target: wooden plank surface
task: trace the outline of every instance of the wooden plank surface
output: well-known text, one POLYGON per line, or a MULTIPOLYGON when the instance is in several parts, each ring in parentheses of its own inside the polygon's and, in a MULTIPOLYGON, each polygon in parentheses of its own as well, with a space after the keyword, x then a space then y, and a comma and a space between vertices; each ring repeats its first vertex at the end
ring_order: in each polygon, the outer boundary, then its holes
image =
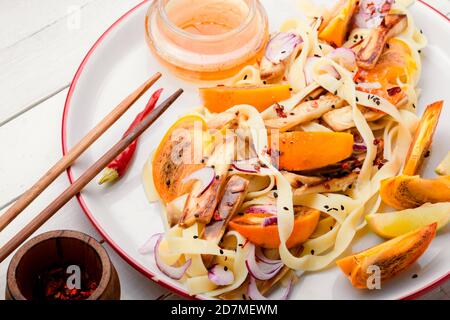
POLYGON ((47 6, 41 0, 21 0, 19 4, 14 1, 2 0, 0 14, 0 38, 5 40, 6 45, 0 45, 0 59, 1 63, 0 82, 0 125, 17 115, 39 104, 44 99, 62 90, 68 86, 77 68, 85 54, 96 40, 111 24, 132 7, 141 2, 141 0, 52 0, 51 2, 61 2, 57 6, 58 10, 54 10, 51 5, 47 6), (33 16, 40 16, 39 21, 33 25, 35 29, 20 26, 27 20, 33 20, 33 16), (8 14, 11 9, 13 14, 8 14))
MULTIPOLYGON (((9 203, 23 192, 52 164, 61 156, 60 129, 63 106, 68 86, 76 69, 87 51, 104 30, 126 11, 138 4, 142 0, 45 0, 0 0, 0 94, 2 98, 0 105, 0 148, 5 151, 0 155, 0 214, 5 211, 9 203)), ((118 271, 122 286, 122 299, 154 299, 168 292, 138 273, 121 259, 108 245, 103 243, 118 271)), ((103 242, 87 219, 76 201, 72 200, 62 210, 36 233, 58 229, 70 229, 82 231, 103 242)), ((67 176, 62 176, 10 226, 0 234, 0 246, 37 213, 68 185, 67 176)), ((447 283, 420 298, 422 299, 450 299, 450 280, 447 283)), ((429 3, 450 17, 450 0, 428 0, 429 3)), ((9 259, 0 265, 0 299, 4 299, 5 276, 9 259)))

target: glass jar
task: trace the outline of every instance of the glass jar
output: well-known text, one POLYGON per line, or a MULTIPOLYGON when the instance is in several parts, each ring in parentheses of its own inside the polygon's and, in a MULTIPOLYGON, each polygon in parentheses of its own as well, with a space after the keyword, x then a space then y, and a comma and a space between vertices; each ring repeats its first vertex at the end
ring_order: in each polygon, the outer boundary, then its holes
POLYGON ((261 58, 269 37, 267 16, 265 10, 258 0, 155 0, 147 12, 145 23, 146 39, 151 50, 164 66, 168 67, 172 72, 181 77, 190 80, 217 80, 229 77, 238 72, 243 66, 254 63, 261 58))

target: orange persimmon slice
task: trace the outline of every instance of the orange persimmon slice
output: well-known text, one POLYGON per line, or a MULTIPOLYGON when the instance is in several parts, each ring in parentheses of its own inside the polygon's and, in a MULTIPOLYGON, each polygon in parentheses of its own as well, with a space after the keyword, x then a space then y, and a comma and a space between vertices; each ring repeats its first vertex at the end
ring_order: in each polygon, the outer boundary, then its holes
POLYGON ((428 106, 423 115, 408 153, 403 171, 403 174, 412 176, 417 174, 421 167, 431 145, 434 133, 439 120, 439 118, 443 105, 443 101, 438 101, 428 106))
MULTIPOLYGON (((276 224, 265 226, 262 225, 264 218, 272 216, 269 214, 252 213, 237 217, 231 220, 229 224, 230 228, 238 232, 254 244, 264 248, 277 248, 280 246, 280 242, 278 230, 278 226, 276 224)), ((320 216, 320 211, 304 207, 298 209, 296 207, 296 214, 293 231, 286 244, 288 248, 291 248, 299 245, 307 240, 316 229, 320 216)))
POLYGON ((207 126, 204 120, 201 116, 193 115, 187 115, 175 122, 165 135, 157 148, 152 161, 152 167, 153 181, 155 188, 163 202, 167 203, 182 195, 186 190, 187 185, 182 183, 182 179, 194 171, 202 167, 201 160, 202 155, 205 150, 205 140, 209 135, 206 131, 207 126))
POLYGON ((286 132, 278 134, 278 140, 275 135, 270 137, 270 148, 271 156, 274 162, 278 161, 278 168, 291 171, 299 171, 317 169, 332 164, 336 163, 347 158, 352 154, 354 139, 352 134, 340 132, 310 132, 294 131, 292 132, 286 132))
POLYGON ((355 288, 364 289, 368 288, 368 278, 373 275, 374 266, 380 269, 381 283, 392 278, 406 269, 414 263, 426 250, 436 234, 437 222, 415 230, 368 249, 362 252, 341 259, 336 262, 338 266, 349 279, 351 283, 355 288))
POLYGON ((255 107, 260 112, 264 111, 267 108, 275 103, 288 99, 291 95, 290 90, 290 86, 285 84, 281 85, 248 86, 242 87, 232 87, 220 86, 208 88, 199 88, 200 96, 203 102, 203 104, 210 112, 217 113, 223 112, 236 105, 247 104, 255 107))

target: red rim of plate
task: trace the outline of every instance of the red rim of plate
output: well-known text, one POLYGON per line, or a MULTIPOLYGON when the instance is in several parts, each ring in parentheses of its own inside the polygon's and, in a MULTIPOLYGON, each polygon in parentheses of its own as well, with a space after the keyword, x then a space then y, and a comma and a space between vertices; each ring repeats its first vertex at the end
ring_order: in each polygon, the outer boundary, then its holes
MULTIPOLYGON (((155 279, 155 274, 151 273, 142 265, 136 261, 130 256, 118 245, 114 241, 94 218, 83 198, 80 192, 76 197, 82 209, 92 224, 113 249, 129 264, 138 271, 156 283, 169 290, 189 299, 199 299, 199 296, 191 296, 186 292, 163 281, 155 279)), ((126 18, 135 11, 147 3, 153 0, 145 0, 132 8, 110 26, 100 37, 94 44, 83 59, 75 74, 70 86, 66 99, 63 112, 61 136, 62 138, 62 147, 63 155, 67 154, 67 123, 68 113, 72 96, 78 81, 84 68, 90 57, 108 34, 126 18)), ((450 278, 450 272, 424 287, 399 299, 403 300, 415 299, 419 297, 450 278)), ((418 1, 441 16, 449 22, 450 20, 446 15, 422 0, 418 1)), ((70 166, 67 170, 67 172, 70 183, 75 181, 70 166)))

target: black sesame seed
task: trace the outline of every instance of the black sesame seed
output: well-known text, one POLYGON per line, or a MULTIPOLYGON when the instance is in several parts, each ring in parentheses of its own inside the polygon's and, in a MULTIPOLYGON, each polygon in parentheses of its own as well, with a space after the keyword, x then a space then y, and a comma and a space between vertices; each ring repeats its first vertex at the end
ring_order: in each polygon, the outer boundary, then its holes
POLYGON ((243 300, 246 300, 246 296, 247 295, 243 294, 242 295, 243 300))
POLYGON ((342 204, 341 206, 341 210, 344 210, 345 208, 342 204))
POLYGON ((431 152, 429 149, 428 152, 427 150, 424 156, 424 158, 428 158, 430 156, 431 152))
POLYGON ((330 226, 330 230, 333 230, 333 226, 330 226))
POLYGON ((216 177, 216 180, 219 180, 220 176, 218 175, 216 175, 215 179, 216 177))
POLYGON ((334 92, 334 95, 338 95, 336 94, 338 93, 336 89, 334 92))
POLYGON ((359 102, 359 100, 357 96, 356 98, 356 102, 359 102))
POLYGON ((198 236, 194 235, 193 237, 194 239, 198 239, 198 236))
POLYGON ((273 193, 274 198, 278 198, 278 193, 276 192, 273 193))
POLYGON ((227 271, 228 271, 228 267, 226 266, 224 266, 224 270, 227 271))
POLYGON ((265 81, 263 81, 263 84, 266 85, 268 83, 265 81))
POLYGON ((354 39, 358 39, 359 36, 356 34, 354 35, 354 39))
POLYGON ((388 44, 386 44, 386 48, 389 49, 390 47, 390 45, 388 44))
POLYGON ((421 52, 421 50, 418 50, 419 55, 421 52))
POLYGON ((412 277, 414 279, 418 277, 418 275, 417 274, 413 274, 412 277))
POLYGON ((423 30, 421 29, 420 28, 420 33, 423 34, 423 30))
POLYGON ((201 159, 201 162, 202 164, 205 163, 205 159, 201 159))
POLYGON ((281 50, 281 54, 285 54, 286 52, 284 49, 282 52, 281 50))
POLYGON ((166 180, 166 185, 169 186, 170 186, 170 180, 166 180))
POLYGON ((293 91, 293 88, 289 88, 289 91, 293 91))
POLYGON ((289 211, 289 208, 287 207, 283 207, 284 210, 289 211))
POLYGON ((243 244, 239 244, 238 246, 242 248, 243 246, 243 244))
POLYGON ((325 209, 329 209, 329 206, 327 205, 324 206, 325 209))
POLYGON ((322 47, 319 43, 319 47, 322 51, 322 47))
POLYGON ((195 218, 199 218, 199 214, 197 213, 195 214, 194 215, 195 218))
POLYGON ((215 169, 215 165, 212 165, 211 168, 214 169, 215 169))
POLYGON ((412 105, 415 110, 416 106, 415 103, 414 105, 413 103, 412 105))
POLYGON ((224 252, 221 248, 220 250, 220 254, 224 254, 224 252))
POLYGON ((244 80, 246 80, 248 77, 248 75, 245 75, 243 79, 244 80))
POLYGON ((311 250, 311 255, 314 255, 315 251, 313 250, 311 250))
POLYGON ((331 104, 331 108, 334 109, 337 107, 333 104, 332 106, 331 104))

